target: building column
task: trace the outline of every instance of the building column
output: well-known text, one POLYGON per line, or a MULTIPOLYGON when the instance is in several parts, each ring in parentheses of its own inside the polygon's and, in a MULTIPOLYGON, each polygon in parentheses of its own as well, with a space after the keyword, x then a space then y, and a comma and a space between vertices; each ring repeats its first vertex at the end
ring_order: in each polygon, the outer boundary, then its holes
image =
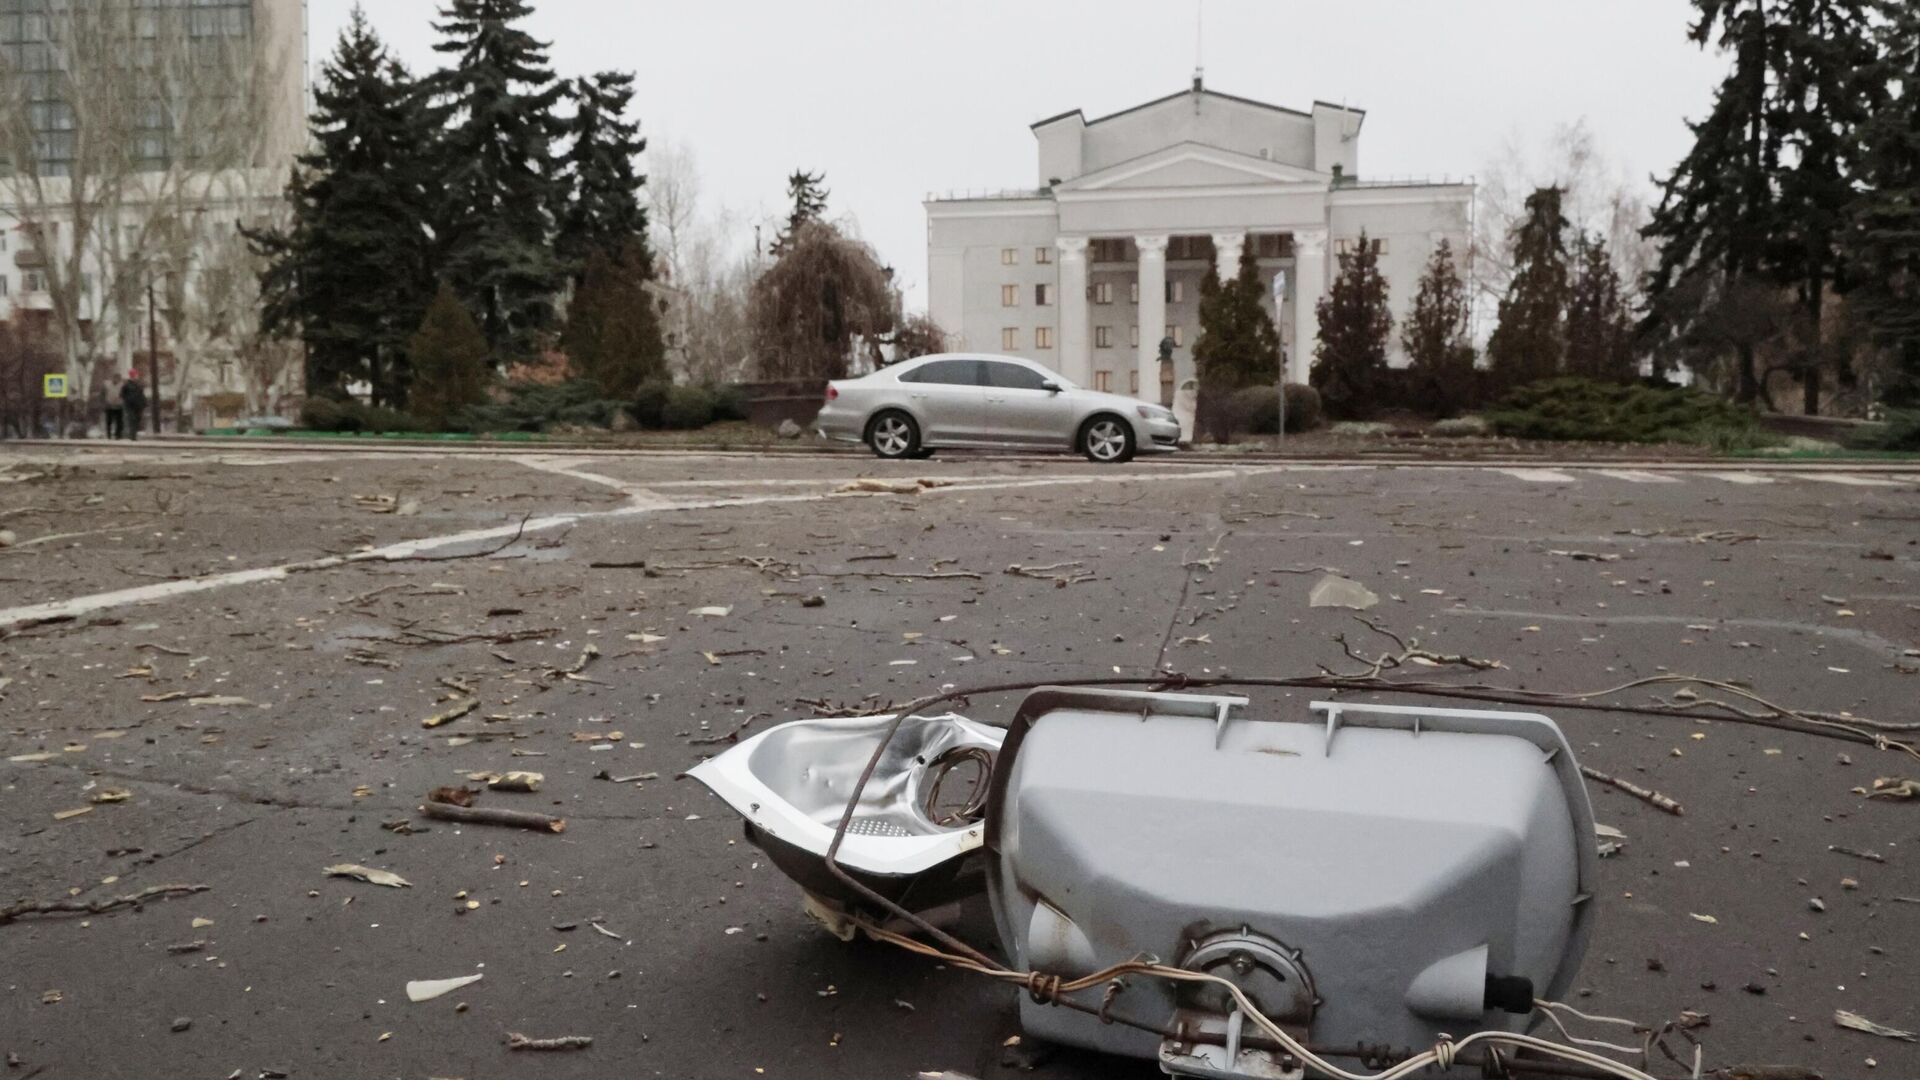
POLYGON ((1298 229, 1292 233, 1295 258, 1294 276, 1294 340, 1287 367, 1287 382, 1308 383, 1313 354, 1317 346, 1318 330, 1317 303, 1326 289, 1327 229, 1298 229))
POLYGON ((1136 395, 1143 401, 1158 402, 1160 398, 1159 346, 1167 331, 1165 302, 1166 292, 1166 269, 1165 254, 1169 238, 1166 234, 1136 235, 1135 242, 1138 252, 1137 275, 1138 298, 1137 315, 1139 337, 1136 362, 1139 387, 1136 395))
POLYGON ((1084 236, 1059 236, 1055 242, 1061 253, 1059 261, 1059 365, 1058 369, 1070 382, 1089 388, 1093 380, 1088 328, 1088 280, 1086 255, 1089 238, 1084 236))
POLYGON ((1215 267, 1218 275, 1223 283, 1234 279, 1238 272, 1239 264, 1247 233, 1241 231, 1230 233, 1216 233, 1212 235, 1215 252, 1215 267))

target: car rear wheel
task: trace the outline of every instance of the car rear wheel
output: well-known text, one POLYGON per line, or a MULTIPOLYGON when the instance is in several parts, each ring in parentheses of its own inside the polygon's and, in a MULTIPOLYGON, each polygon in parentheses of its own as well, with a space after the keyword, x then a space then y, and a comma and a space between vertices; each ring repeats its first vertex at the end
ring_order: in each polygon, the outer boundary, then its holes
POLYGON ((887 459, 898 459, 911 457, 920 451, 920 436, 916 423, 906 413, 896 410, 888 410, 876 416, 869 427, 867 440, 875 455, 887 459))
POLYGON ((1082 428, 1079 441, 1079 449, 1091 461, 1103 464, 1127 462, 1135 455, 1135 438, 1131 427, 1122 419, 1108 414, 1092 418, 1082 428))

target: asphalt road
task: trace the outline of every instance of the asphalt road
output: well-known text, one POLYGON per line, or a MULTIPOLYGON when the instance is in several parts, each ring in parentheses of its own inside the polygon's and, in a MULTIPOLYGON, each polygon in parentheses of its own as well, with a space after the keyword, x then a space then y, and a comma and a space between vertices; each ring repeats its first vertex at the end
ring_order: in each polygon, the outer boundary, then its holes
MULTIPOLYGON (((1353 666, 1335 636, 1369 654, 1390 646, 1344 611, 1307 606, 1312 567, 1335 567, 1381 595, 1371 619, 1432 649, 1501 661, 1484 683, 1577 692, 1666 671, 1740 682, 1789 705, 1888 721, 1920 722, 1920 473, 1165 465, 1099 469, 1075 461, 647 456, 0 450, 0 695, 0 901, 95 901, 175 882, 206 891, 96 915, 27 916, 0 924, 0 1048, 12 1077, 909 1077, 923 1068, 1006 1076, 1015 992, 871 944, 846 946, 818 931, 724 806, 678 774, 716 748, 700 741, 832 707, 903 701, 943 686, 1149 672, 1293 674, 1353 666), (539 794, 486 794, 481 803, 564 815, 564 835, 423 821, 413 811, 430 788, 516 767, 546 774, 539 794), (505 1034, 592 1036, 583 1052, 511 1053, 505 1034), (481 972, 486 978, 445 998, 409 1004, 404 983, 481 972), (389 869, 412 883, 399 889, 323 875, 339 862, 389 869), (861 477, 945 482, 914 495, 845 490, 861 477), (427 730, 457 684, 479 698, 470 716, 427 730), (1085 579, 1063 587, 1006 568, 1069 562, 1085 579)), ((1593 790, 1597 816, 1629 837, 1603 867, 1599 927, 1572 1004, 1655 1023, 1703 1011, 1707 1064, 1802 1063, 1830 1076, 1920 1076, 1920 1045, 1836 1028, 1835 1009, 1920 1031, 1920 802, 1861 797, 1876 776, 1920 776, 1920 762, 1900 752, 1727 723, 1570 711, 1558 716, 1585 763, 1673 796, 1687 811, 1675 818, 1607 787, 1593 790)), ((1034 1077, 1157 1076, 1153 1066, 1060 1052, 1038 1061, 1034 1077)), ((1255 693, 1255 710, 1304 713, 1310 694, 1255 693)), ((973 715, 1003 717, 1012 702, 979 698, 973 715)))

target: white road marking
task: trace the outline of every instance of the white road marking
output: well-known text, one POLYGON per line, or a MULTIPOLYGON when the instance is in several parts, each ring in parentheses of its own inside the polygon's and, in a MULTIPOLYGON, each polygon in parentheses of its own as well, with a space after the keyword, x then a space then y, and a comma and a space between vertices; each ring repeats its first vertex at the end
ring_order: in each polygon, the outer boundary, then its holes
POLYGON ((1596 470, 1598 475, 1633 483, 1676 483, 1681 482, 1676 478, 1655 473, 1637 470, 1596 470))
POLYGON ((1905 486, 1901 481, 1894 479, 1835 473, 1806 472, 1797 475, 1805 479, 1858 487, 1901 487, 1905 486))
MULTIPOLYGON (((1130 470, 1094 476, 1080 475, 1020 478, 929 488, 914 496, 896 496, 863 492, 828 491, 731 497, 676 503, 635 501, 615 509, 552 514, 519 522, 404 541, 360 552, 155 584, 0 610, 0 630, 55 619, 71 618, 230 587, 285 580, 293 574, 328 570, 359 563, 374 563, 401 560, 446 548, 504 540, 519 534, 530 535, 589 521, 614 520, 658 513, 811 502, 848 498, 933 498, 945 493, 1136 481, 1161 485, 1178 480, 1208 480, 1244 477, 1277 472, 1279 468, 1242 466, 1184 473, 1176 477, 1154 476, 1130 470)), ((631 486, 609 478, 600 478, 621 487, 631 486)))
POLYGON ((1776 481, 1773 477, 1756 473, 1742 472, 1709 472, 1704 475, 1731 483, 1743 485, 1760 485, 1771 484, 1776 481))
POLYGON ((581 467, 593 463, 593 459, 562 458, 528 455, 508 459, 537 470, 614 488, 627 496, 630 504, 635 507, 660 508, 671 505, 670 501, 641 485, 596 473, 587 472, 581 467))
POLYGON ((1557 470, 1538 468, 1502 468, 1495 470, 1518 479, 1531 482, 1572 484, 1578 482, 1574 476, 1557 470))

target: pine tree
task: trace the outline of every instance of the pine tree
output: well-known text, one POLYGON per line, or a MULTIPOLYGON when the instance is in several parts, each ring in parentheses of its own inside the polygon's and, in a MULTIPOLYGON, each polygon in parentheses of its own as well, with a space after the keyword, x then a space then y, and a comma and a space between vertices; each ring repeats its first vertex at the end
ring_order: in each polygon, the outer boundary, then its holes
POLYGON ((668 379, 665 351, 654 299, 647 289, 651 256, 645 242, 633 236, 617 259, 596 248, 588 255, 583 279, 570 304, 568 322, 561 344, 576 371, 596 384, 604 398, 622 401, 631 400, 641 384, 668 379))
POLYGON ((1854 206, 1847 248, 1856 270, 1857 286, 1848 303, 1864 319, 1873 342, 1888 353, 1892 370, 1881 395, 1889 405, 1920 408, 1920 8, 1910 4, 1887 4, 1879 34, 1881 57, 1867 77, 1897 91, 1863 131, 1867 189, 1854 206))
POLYGON ((786 223, 772 245, 772 254, 777 257, 783 254, 795 235, 805 224, 821 222, 824 214, 828 191, 823 185, 825 175, 797 170, 788 179, 788 195, 792 205, 786 223))
POLYGON ((1193 355, 1199 379, 1199 395, 1196 403, 1197 423, 1221 443, 1229 440, 1242 419, 1233 401, 1240 390, 1257 385, 1273 386, 1279 377, 1280 347, 1278 332, 1262 301, 1265 293, 1253 244, 1244 245, 1234 279, 1222 283, 1215 268, 1210 265, 1202 286, 1200 306, 1200 334, 1194 345, 1193 355))
POLYGON ((554 321, 556 301, 564 283, 564 267, 552 248, 555 210, 564 203, 566 188, 552 149, 561 128, 553 110, 565 87, 555 81, 546 57, 546 46, 515 26, 531 12, 527 0, 449 0, 434 28, 444 37, 433 48, 452 57, 451 65, 429 77, 438 117, 447 125, 439 149, 439 198, 444 209, 437 226, 441 274, 478 316, 495 363, 535 355, 554 321))
POLYGON ((1402 328, 1402 345, 1410 360, 1410 378, 1415 395, 1435 416, 1452 416, 1473 401, 1477 376, 1474 369, 1475 351, 1468 337, 1469 296, 1453 258, 1450 243, 1443 237, 1436 246, 1423 273, 1413 305, 1402 328))
POLYGON ((458 425, 467 407, 484 403, 490 349, 480 329, 450 286, 443 282, 427 311, 417 333, 409 340, 408 351, 414 378, 409 407, 414 416, 438 430, 458 425))
POLYGON ((1340 269, 1327 293, 1317 303, 1319 339, 1310 375, 1311 385, 1319 392, 1328 414, 1340 418, 1363 418, 1377 406, 1387 362, 1386 357, 1392 326, 1387 285, 1378 268, 1378 252, 1363 230, 1356 247, 1338 257, 1340 269))
POLYGON ((1489 365, 1495 383, 1504 390, 1558 374, 1563 364, 1565 348, 1565 316, 1568 293, 1568 259, 1564 236, 1569 225, 1561 210, 1562 191, 1556 187, 1536 189, 1526 200, 1526 216, 1514 229, 1511 239, 1514 274, 1498 308, 1498 322, 1488 344, 1489 365))
POLYGON ((344 395, 347 383, 366 380, 377 405, 402 406, 407 386, 405 346, 431 295, 426 196, 431 125, 419 103, 414 80, 390 55, 357 8, 315 85, 310 151, 300 157, 286 193, 293 217, 285 230, 247 230, 248 241, 268 262, 261 276, 263 330, 278 336, 301 336, 307 347, 306 387, 315 396, 344 395))
POLYGON ((560 163, 570 191, 560 215, 555 248, 577 287, 591 255, 597 251, 628 262, 637 254, 644 274, 651 279, 653 271, 652 255, 646 244, 648 218, 640 197, 645 178, 637 173, 636 159, 647 147, 636 122, 625 119, 633 96, 633 75, 619 72, 604 72, 568 83, 568 95, 574 101, 574 111, 564 127, 568 142, 560 163), (638 253, 629 250, 637 241, 641 245, 638 253))
MULTIPOLYGON (((1792 367, 1802 375, 1805 404, 1818 407, 1823 358, 1818 327, 1827 287, 1846 280, 1836 249, 1843 213, 1851 198, 1857 129, 1883 96, 1858 73, 1873 57, 1862 0, 1692 0, 1699 15, 1689 35, 1702 48, 1712 43, 1733 60, 1706 119, 1691 125, 1696 143, 1663 183, 1662 200, 1644 234, 1662 242, 1660 260, 1646 283, 1650 307, 1646 328, 1684 339, 1692 323, 1714 320, 1717 305, 1750 295, 1760 280, 1797 287, 1813 345, 1792 367)), ((1736 344, 1737 398, 1749 402, 1766 394, 1757 365, 1758 342, 1736 344)))
POLYGON ((1638 374, 1633 348, 1633 321, 1624 297, 1619 277, 1602 237, 1582 235, 1576 245, 1574 273, 1569 287, 1566 322, 1566 374, 1606 382, 1629 382, 1638 374))

